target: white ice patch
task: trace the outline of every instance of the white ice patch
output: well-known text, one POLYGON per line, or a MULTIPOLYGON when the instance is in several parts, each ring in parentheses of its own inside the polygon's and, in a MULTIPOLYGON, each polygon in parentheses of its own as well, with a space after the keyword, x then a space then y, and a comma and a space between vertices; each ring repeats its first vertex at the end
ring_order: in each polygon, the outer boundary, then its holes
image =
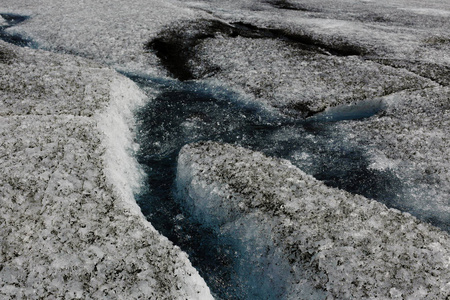
MULTIPOLYGON (((284 297, 296 299, 314 299, 326 296, 340 298, 390 298, 399 296, 414 299, 426 292, 429 298, 443 299, 450 293, 450 275, 447 271, 450 263, 450 238, 448 234, 420 221, 408 214, 392 209, 387 209, 383 204, 328 187, 296 168, 287 161, 269 158, 261 154, 240 147, 212 142, 204 142, 185 146, 181 151, 178 160, 177 185, 179 192, 187 202, 186 206, 204 225, 232 235, 243 248, 249 242, 248 251, 254 251, 253 245, 264 245, 268 243, 275 247, 275 259, 282 264, 288 262, 289 272, 283 274, 286 286, 284 297), (305 296, 305 286, 311 287, 314 282, 314 296, 305 296), (307 282, 302 286, 298 286, 297 282, 307 282)), ((263 265, 261 258, 254 263, 263 265)), ((260 257, 256 247, 256 256, 260 257)))
MULTIPOLYGON (((105 148, 104 160, 105 164, 104 169, 106 174, 112 183, 112 187, 124 202, 121 204, 123 208, 132 212, 132 214, 140 218, 141 225, 156 233, 156 231, 152 225, 146 221, 140 209, 135 200, 134 196, 140 189, 144 179, 144 172, 133 155, 137 150, 138 145, 134 143, 134 135, 131 130, 134 126, 133 112, 144 103, 147 98, 134 82, 124 77, 113 79, 111 83, 110 103, 106 110, 98 116, 98 125, 100 130, 105 134, 104 138, 105 148)), ((213 299, 205 282, 191 266, 187 258, 184 253, 180 253, 178 257, 188 264, 188 268, 181 270, 177 268, 175 271, 175 277, 179 276, 184 283, 175 283, 177 287, 181 289, 182 284, 184 290, 182 293, 191 299, 213 299), (186 270, 190 274, 186 277, 186 270)))
POLYGON ((105 135, 106 152, 105 155, 106 171, 114 183, 114 188, 117 188, 122 197, 127 201, 127 206, 134 209, 132 210, 139 215, 140 210, 134 199, 134 193, 138 192, 144 179, 144 174, 133 155, 138 146, 133 141, 133 135, 129 128, 134 128, 133 121, 133 111, 143 104, 146 97, 131 80, 124 78, 116 79, 111 82, 110 102, 106 111, 98 116, 98 124, 99 128, 105 135))

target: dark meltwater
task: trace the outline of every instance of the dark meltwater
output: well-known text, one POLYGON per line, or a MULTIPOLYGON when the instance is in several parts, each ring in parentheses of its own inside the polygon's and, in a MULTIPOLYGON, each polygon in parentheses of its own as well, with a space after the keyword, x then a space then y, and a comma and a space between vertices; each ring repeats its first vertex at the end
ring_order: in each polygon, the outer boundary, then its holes
MULTIPOLYGON (((279 299, 286 290, 280 280, 269 283, 261 278, 261 270, 252 270, 251 253, 246 252, 235 238, 218 234, 206 224, 200 224, 183 209, 183 199, 176 199, 174 188, 177 155, 182 145, 202 140, 211 140, 235 144, 274 156, 288 159, 303 170, 329 185, 378 200, 395 199, 401 185, 397 177, 389 172, 369 169, 369 163, 364 150, 354 145, 344 136, 336 130, 334 121, 357 119, 370 116, 382 110, 381 103, 368 103, 325 113, 307 121, 301 121, 283 117, 262 107, 244 100, 241 96, 224 88, 197 82, 184 82, 128 76, 151 94, 156 90, 159 94, 137 113, 139 151, 138 160, 147 169, 148 183, 146 190, 137 196, 137 200, 148 220, 163 234, 189 254, 191 262, 199 271, 216 297, 223 299, 279 299), (243 267, 248 271, 242 272, 243 267)), ((272 271, 273 275, 282 274, 283 270, 272 271)))
POLYGON ((12 44, 23 47, 37 47, 32 40, 16 35, 8 33, 6 30, 7 29, 23 22, 27 20, 30 17, 20 15, 12 14, 0 14, 1 17, 6 21, 6 25, 0 25, 0 39, 12 44))

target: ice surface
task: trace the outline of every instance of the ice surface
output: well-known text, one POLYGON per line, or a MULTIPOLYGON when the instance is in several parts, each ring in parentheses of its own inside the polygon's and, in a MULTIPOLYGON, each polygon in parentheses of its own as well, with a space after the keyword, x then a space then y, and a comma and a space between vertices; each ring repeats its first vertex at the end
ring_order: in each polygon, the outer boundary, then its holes
POLYGON ((7 64, 3 64, 2 69, 3 74, 0 80, 1 89, 0 94, 0 115, 22 115, 26 114, 41 115, 68 114, 76 116, 83 116, 90 117, 99 109, 105 106, 109 99, 110 88, 105 83, 104 74, 108 73, 112 75, 115 71, 106 69, 95 63, 75 57, 61 55, 48 52, 38 52, 16 47, 13 48, 2 42, 1 48, 20 57, 7 64), (29 64, 29 69, 25 73, 23 69, 29 64))
MULTIPOLYGON (((371 155, 363 143, 355 143, 352 132, 340 132, 337 120, 357 118, 376 112, 385 105, 382 100, 367 101, 354 105, 331 108, 304 121, 285 118, 245 101, 239 94, 200 82, 180 82, 133 76, 144 90, 149 89, 150 97, 154 92, 150 87, 158 87, 160 93, 137 113, 137 137, 141 146, 137 158, 148 171, 148 188, 138 195, 137 200, 145 214, 154 226, 188 253, 193 263, 217 297, 243 299, 268 290, 267 298, 278 299, 285 289, 285 285, 275 281, 256 279, 251 274, 259 274, 265 270, 279 274, 279 278, 289 277, 278 257, 264 258, 260 263, 245 249, 255 249, 255 255, 259 258, 261 246, 259 242, 249 238, 249 243, 232 243, 233 237, 232 230, 221 229, 219 234, 198 224, 199 220, 210 225, 219 219, 233 214, 224 209, 211 212, 195 212, 197 219, 190 218, 190 208, 183 209, 184 198, 174 197, 172 191, 177 154, 182 146, 193 141, 205 140, 224 141, 258 150, 268 155, 289 159, 293 164, 330 186, 339 187, 350 192, 364 195, 387 204, 409 202, 409 197, 402 194, 403 183, 390 168, 375 168, 371 155), (272 262, 281 269, 274 270, 268 262, 272 262)), ((259 224, 268 222, 258 222, 251 218, 239 219, 230 228, 236 228, 242 224, 259 224)), ((256 231, 267 232, 265 228, 252 225, 248 232, 256 231)), ((272 243, 266 243, 270 256, 276 248, 272 243)), ((208 197, 202 198, 208 206, 208 197)))
MULTIPOLYGON (((135 72, 157 76, 168 76, 156 54, 144 46, 168 27, 181 30, 186 22, 201 23, 205 19, 231 24, 237 22, 259 28, 278 30, 279 38, 256 38, 218 34, 204 38, 197 44, 189 61, 192 68, 198 75, 245 92, 250 97, 290 115, 310 115, 332 106, 380 99, 390 107, 385 114, 360 122, 345 122, 339 125, 350 143, 363 143, 370 148, 373 169, 392 171, 407 184, 411 208, 442 228, 448 225, 450 200, 448 117, 448 90, 450 69, 449 2, 442 0, 423 1, 413 0, 348 1, 314 0, 259 1, 253 0, 202 1, 120 0, 98 2, 50 0, 7 0, 0 3, 0 12, 31 16, 26 21, 7 29, 8 34, 19 33, 24 38, 33 38, 41 48, 88 57, 90 62, 73 57, 21 51, 0 46, 0 61, 2 65, 0 114, 5 122, 0 123, 5 130, 1 142, 10 138, 14 128, 7 126, 13 116, 36 116, 36 121, 51 119, 55 116, 74 117, 75 123, 82 119, 109 124, 107 118, 91 118, 111 101, 110 92, 97 63, 109 65, 127 72, 135 72), (287 33, 322 49, 311 51, 285 38, 287 33), (358 50, 356 54, 338 57, 332 50, 358 50)), ((134 188, 123 174, 118 174, 119 195, 129 195, 134 188)), ((128 158, 122 158, 123 148, 105 154, 119 164, 133 166, 134 162, 128 158)), ((61 180, 61 194, 78 189, 79 183, 61 180)), ((16 268, 3 278, 11 281, 26 254, 14 261, 16 268)), ((315 161, 303 152, 295 155, 307 165, 315 161)), ((114 87, 118 82, 133 95, 137 93, 123 81, 111 81, 114 87)), ((78 295, 80 284, 74 283, 66 290, 78 295)), ((194 129, 198 118, 184 124, 187 131, 194 129)), ((14 294, 17 289, 14 282, 2 289, 14 294)), ((425 298, 426 288, 420 289, 412 298, 425 298)), ((130 143, 131 136, 120 135, 120 143, 130 143)), ((21 139, 15 134, 11 145, 21 145, 15 139, 27 142, 29 138, 21 139)), ((101 140, 112 142, 111 131, 107 131, 101 140)), ((64 266, 63 257, 54 261, 53 266, 64 266)), ((392 288, 388 297, 398 296, 401 291, 392 288)), ((14 194, 19 200, 26 196, 26 190, 14 194)), ((118 119, 123 129, 127 122, 121 115, 118 119)), ((130 171, 130 178, 139 179, 139 173, 130 171)), ((103 69, 107 76, 116 76, 113 71, 103 69)), ((83 187, 91 189, 96 183, 87 182, 83 187)), ((117 117, 115 108, 108 108, 112 116, 117 117)), ((145 282, 138 287, 145 291, 148 287, 145 282)), ((109 166, 106 174, 114 174, 114 169, 109 166)), ((133 204, 127 209, 133 212, 138 208, 133 204)), ((66 126, 52 127, 57 132, 66 126)), ((51 152, 44 152, 42 160, 46 163, 45 157, 51 152)), ((16 172, 20 181, 22 168, 16 172)), ((76 260, 66 259, 74 266, 76 260)), ((281 134, 273 138, 284 139, 281 134)), ((45 267, 38 266, 36 273, 45 267)))
POLYGON ((341 57, 327 56, 309 51, 297 49, 295 45, 283 42, 270 40, 253 40, 246 38, 231 38, 206 41, 199 47, 199 63, 194 58, 193 63, 197 69, 202 70, 202 65, 209 60, 207 64, 217 66, 217 71, 214 76, 225 82, 229 82, 233 85, 241 87, 246 92, 259 100, 270 104, 289 114, 300 113, 306 109, 316 112, 328 107, 343 104, 348 104, 378 97, 405 89, 434 86, 429 80, 416 76, 405 70, 398 70, 369 61, 364 61, 356 57, 341 57))
POLYGON ((31 18, 18 26, 8 29, 9 33, 17 33, 32 39, 42 48, 54 51, 74 54, 89 58, 99 62, 130 71, 139 71, 154 74, 162 74, 155 55, 143 52, 143 45, 160 30, 169 23, 182 19, 190 19, 204 14, 201 12, 197 13, 171 1, 161 1, 157 0, 147 1, 143 0, 123 1, 119 0, 87 3, 76 1, 52 0, 35 1, 31 3, 28 1, 16 0, 3 2, 0 6, 0 12, 8 12, 30 16, 31 18))
MULTIPOLYGON (((341 59, 341 64, 332 76, 339 76, 339 69, 347 63, 355 65, 355 69, 346 70, 350 77, 338 80, 343 86, 333 86, 334 82, 332 78, 327 78, 328 73, 320 67, 312 71, 307 85, 311 91, 310 95, 307 88, 301 89, 304 82, 294 83, 302 79, 303 72, 314 67, 310 65, 304 71, 301 63, 308 57, 307 53, 286 50, 286 41, 281 40, 269 42, 262 40, 241 41, 237 39, 210 39, 205 40, 205 49, 200 49, 200 60, 206 58, 221 67, 217 76, 247 87, 247 91, 260 97, 259 92, 264 93, 278 87, 286 94, 300 97, 321 97, 313 92, 315 88, 320 88, 322 84, 331 85, 331 91, 327 101, 340 97, 340 89, 347 89, 356 96, 353 100, 363 100, 361 93, 373 92, 371 85, 379 82, 380 93, 389 93, 401 88, 405 70, 414 70, 413 66, 421 65, 425 63, 435 63, 421 76, 449 67, 448 36, 449 27, 446 16, 426 16, 406 11, 401 8, 416 7, 438 9, 444 12, 450 9, 448 4, 441 1, 429 1, 425 3, 398 1, 378 1, 369 3, 349 1, 254 1, 252 5, 241 1, 231 1, 199 2, 217 17, 222 17, 229 22, 241 22, 262 28, 278 29, 285 34, 301 36, 335 49, 353 48, 362 50, 362 55, 341 59), (400 60, 406 63, 401 70, 388 70, 369 62, 387 58, 400 60), (293 6, 300 6, 310 11, 276 9, 272 4, 281 2, 293 6), (361 76, 371 78, 360 91, 352 89, 359 86, 357 79, 361 76), (260 85, 264 85, 260 90, 256 84, 261 77, 260 85), (393 83, 389 88, 384 85, 384 81, 393 83), (239 72, 247 66, 248 72, 239 72), (355 58, 364 59, 356 63, 355 58), (242 45, 248 45, 248 50, 242 45), (299 64, 292 63, 297 60, 299 64), (363 74, 357 75, 361 70, 363 74), (404 74, 393 75, 400 72, 404 74), (396 77, 392 82, 392 76, 396 77)), ((315 58, 325 61, 325 66, 336 60, 332 57, 316 56, 315 58)), ((324 88, 316 93, 326 94, 328 90, 324 88)))
MULTIPOLYGON (((146 53, 142 47, 169 26, 182 33, 186 26, 186 21, 200 23, 205 20, 226 22, 242 22, 254 26, 279 30, 277 40, 230 38, 220 40, 220 34, 215 38, 205 39, 198 49, 200 53, 191 57, 193 70, 205 75, 216 77, 243 88, 261 101, 267 100, 277 107, 300 103, 315 111, 344 102, 348 103, 424 85, 428 82, 423 78, 416 78, 407 71, 424 62, 432 63, 424 73, 431 73, 449 65, 448 46, 448 21, 445 17, 421 15, 405 9, 415 9, 449 11, 448 3, 438 1, 428 1, 426 5, 418 1, 406 2, 402 0, 352 3, 348 1, 251 1, 151 1, 133 0, 125 4, 118 0, 111 2, 86 5, 58 0, 37 1, 32 3, 20 0, 6 2, 2 11, 29 14, 32 18, 8 31, 20 33, 37 41, 40 47, 81 55, 126 70, 158 75, 163 73, 154 52, 146 53), (317 54, 294 51, 290 42, 283 41, 283 34, 306 37, 327 49, 362 49, 363 58, 355 56, 340 59, 317 54), (404 61, 407 65, 398 70, 393 70, 384 64, 393 65, 385 59, 404 61), (211 66, 221 68, 218 74, 203 72, 211 66), (299 9, 280 9, 280 2, 286 6, 299 9)), ((185 32, 186 36, 193 33, 185 32)))
POLYGON ((382 118, 365 119, 360 122, 352 122, 342 123, 337 126, 344 132, 353 132, 355 140, 370 146, 373 150, 372 161, 374 166, 386 165, 397 174, 406 185, 404 201, 395 205, 399 209, 414 211, 424 219, 429 221, 450 232, 450 207, 450 175, 448 171, 450 164, 449 142, 450 92, 449 87, 438 87, 416 91, 406 91, 385 97, 384 101, 387 105, 382 118))
POLYGON ((329 188, 284 160, 269 158, 260 153, 227 144, 212 142, 202 142, 184 146, 178 157, 177 184, 178 190, 184 197, 188 208, 196 218, 223 234, 228 234, 244 247, 252 240, 262 244, 273 243, 280 250, 278 259, 289 263, 293 277, 285 276, 287 287, 285 298, 302 299, 314 299, 311 295, 306 296, 297 282, 309 282, 319 296, 318 291, 339 299, 397 298, 402 299, 430 298, 443 299, 450 294, 450 275, 448 271, 450 260, 450 238, 448 234, 397 210, 389 209, 377 202, 336 189, 329 188))
POLYGON ((202 39, 196 47, 190 63, 199 78, 205 75, 209 80, 218 79, 240 89, 257 100, 290 115, 308 116, 326 110, 314 118, 329 117, 335 106, 343 107, 378 100, 392 105, 387 113, 361 122, 345 122, 339 126, 349 137, 354 135, 356 143, 368 146, 368 153, 372 153, 372 169, 393 171, 406 185, 401 203, 393 199, 392 204, 399 209, 412 211, 422 218, 448 231, 450 217, 448 163, 448 91, 450 70, 449 41, 449 23, 446 14, 450 9, 449 4, 444 1, 348 1, 307 1, 204 1, 190 2, 192 6, 206 10, 231 24, 244 24, 253 31, 278 30, 278 36, 261 38, 227 35, 222 33, 202 39), (339 56, 299 45, 305 42, 323 49, 360 49, 360 54, 339 56), (293 42, 295 36, 300 43, 293 42))
POLYGON ((0 198, 2 202, 0 209, 0 298, 5 299, 45 299, 106 298, 135 299, 139 298, 212 299, 208 287, 189 262, 187 255, 158 233, 145 219, 134 201, 133 193, 142 179, 135 160, 130 156, 133 145, 130 131, 132 111, 144 98, 134 83, 112 70, 76 57, 20 48, 0 42, 1 50, 15 54, 7 63, 0 61, 0 93, 1 97, 0 124, 0 198))

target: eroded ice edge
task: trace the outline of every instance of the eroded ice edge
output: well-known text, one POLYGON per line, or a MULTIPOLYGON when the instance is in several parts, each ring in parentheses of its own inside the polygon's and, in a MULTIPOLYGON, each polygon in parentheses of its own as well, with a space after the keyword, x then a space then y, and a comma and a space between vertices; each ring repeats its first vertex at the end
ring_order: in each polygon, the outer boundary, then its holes
POLYGON ((367 298, 438 299, 445 298, 450 292, 449 256, 450 240, 447 234, 411 216, 360 196, 326 186, 285 160, 268 157, 260 153, 236 146, 214 142, 201 142, 183 147, 179 155, 176 182, 179 196, 186 201, 183 205, 199 221, 217 232, 221 238, 233 240, 241 251, 248 254, 247 263, 252 264, 259 276, 252 277, 245 266, 234 266, 237 270, 250 278, 258 278, 263 283, 262 288, 268 290, 282 286, 280 297, 288 299, 324 299, 328 296, 339 298, 367 298))
POLYGON ((208 287, 189 262, 187 255, 160 234, 146 221, 134 199, 134 194, 139 188, 143 174, 132 155, 135 145, 133 141, 133 111, 147 99, 133 82, 111 69, 77 57, 17 47, 0 41, 0 154, 0 196, 1 200, 0 215, 0 260, 0 298, 5 299, 31 299, 120 298, 124 299, 151 298, 165 298, 212 299, 208 287))

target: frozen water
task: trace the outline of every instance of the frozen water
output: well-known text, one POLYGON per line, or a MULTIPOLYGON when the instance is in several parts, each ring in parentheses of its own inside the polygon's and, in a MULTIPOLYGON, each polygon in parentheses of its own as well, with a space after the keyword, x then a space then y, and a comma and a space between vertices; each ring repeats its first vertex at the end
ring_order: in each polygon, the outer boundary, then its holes
MULTIPOLYGON (((279 281, 257 280, 258 268, 265 264, 267 270, 271 269, 282 278, 288 278, 290 274, 284 261, 279 261, 274 244, 264 244, 269 254, 264 258, 255 253, 260 261, 255 262, 253 257, 245 249, 262 247, 259 240, 242 238, 238 242, 233 238, 236 232, 258 232, 262 235, 271 228, 269 222, 266 228, 239 229, 238 224, 261 223, 257 216, 246 219, 233 219, 234 211, 225 205, 220 209, 214 206, 208 193, 199 187, 196 195, 187 195, 196 201, 197 210, 184 203, 186 196, 173 195, 176 166, 176 157, 181 147, 187 143, 203 140, 213 140, 241 145, 270 155, 289 159, 293 163, 329 186, 336 187, 380 201, 391 207, 398 207, 420 216, 415 209, 401 203, 409 199, 400 180, 391 168, 375 168, 366 148, 353 142, 352 137, 338 131, 338 120, 358 119, 382 112, 386 105, 381 100, 365 101, 356 105, 335 107, 304 121, 282 116, 243 98, 240 94, 207 82, 181 82, 134 75, 130 75, 153 99, 137 112, 139 150, 138 159, 141 164, 145 165, 148 173, 148 189, 137 196, 137 200, 146 216, 155 227, 190 255, 191 260, 214 292, 220 297, 252 298, 259 291, 270 290, 269 298, 277 299, 280 294, 287 293, 285 285, 278 285, 279 281), (278 266, 275 270, 265 260, 278 266)), ((321 295, 321 291, 311 288, 311 283, 305 282, 302 288, 321 295)), ((446 229, 448 223, 435 223, 446 229)))
MULTIPOLYGON (((261 249, 261 241, 249 234, 266 236, 272 227, 267 220, 263 222, 254 216, 239 218, 231 208, 223 204, 220 209, 214 205, 206 185, 197 187, 195 195, 173 195, 177 155, 181 147, 187 143, 203 140, 213 140, 241 145, 270 155, 289 159, 292 163, 329 186, 336 187, 377 200, 389 206, 402 209, 446 229, 449 225, 445 218, 445 212, 439 217, 431 218, 422 214, 420 204, 409 206, 410 192, 395 172, 396 163, 383 167, 375 167, 371 148, 358 144, 348 130, 338 131, 342 127, 338 121, 366 118, 373 120, 372 116, 384 112, 388 104, 382 99, 367 100, 353 105, 336 106, 305 120, 289 118, 247 99, 241 95, 213 82, 181 82, 128 74, 154 99, 137 113, 138 127, 138 139, 141 144, 138 160, 147 167, 149 189, 137 196, 141 208, 152 224, 189 254, 193 263, 219 298, 258 298, 258 291, 270 290, 267 296, 274 299, 287 293, 287 287, 279 281, 262 280, 258 268, 272 270, 285 282, 290 282, 289 265, 276 254, 277 247, 270 243, 263 245, 267 249, 267 257, 258 252, 251 254, 246 249, 261 249), (251 226, 267 222, 267 227, 251 226), (279 266, 273 270, 269 261, 279 266), (196 205, 189 205, 184 201, 194 201, 196 205), (245 236, 236 239, 236 234, 245 236)), ((305 281, 301 287, 320 297, 322 291, 312 288, 311 282, 305 281)), ((440 215, 435 211, 434 216, 440 215)))
POLYGON ((3 13, 1 14, 0 15, 1 17, 0 26, 2 26, 2 29, 6 29, 6 28, 14 26, 18 24, 27 20, 29 18, 26 16, 14 14, 7 14, 3 13))
POLYGON ((194 82, 157 84, 153 80, 135 76, 134 78, 144 89, 146 85, 161 87, 161 92, 138 113, 139 137, 141 143, 140 160, 155 172, 157 178, 161 177, 156 170, 163 160, 162 167, 165 171, 167 164, 172 165, 179 149, 187 143, 202 140, 214 140, 233 143, 264 152, 269 155, 289 159, 296 165, 331 186, 337 187, 384 202, 389 205, 397 199, 402 199, 402 185, 398 177, 389 169, 377 169, 371 167, 372 161, 367 149, 352 142, 352 137, 339 132, 334 121, 353 118, 357 119, 379 113, 384 105, 381 100, 367 101, 355 105, 335 107, 304 121, 282 116, 244 99, 239 94, 228 91, 223 87, 194 82), (165 162, 165 157, 172 163, 165 162))
POLYGON ((183 252, 155 230, 145 219, 132 196, 142 181, 142 174, 130 152, 135 146, 130 129, 133 125, 132 112, 145 98, 139 88, 129 79, 108 68, 78 57, 15 47, 0 40, 0 178, 0 266, 0 299, 31 299, 118 298, 129 299, 166 297, 196 299, 212 299, 208 288, 183 252))
MULTIPOLYGON (((257 270, 267 268, 258 284, 267 289, 267 280, 271 275, 282 276, 283 290, 282 298, 303 299, 317 299, 332 298, 345 299, 379 298, 390 299, 400 294, 405 300, 425 297, 438 299, 447 297, 450 291, 449 278, 450 235, 397 210, 387 209, 384 205, 337 189, 329 188, 284 160, 269 158, 260 153, 232 145, 213 142, 201 142, 183 147, 178 158, 177 187, 185 202, 185 206, 192 216, 217 232, 219 236, 231 238, 238 247, 245 247, 243 260, 257 270), (266 255, 275 261, 279 269, 273 270, 264 263, 266 255), (257 247, 262 245, 266 252, 262 256, 257 247), (272 244, 277 246, 274 254, 272 244)), ((240 262, 234 262, 239 269, 240 262)))
MULTIPOLYGON (((407 210, 442 228, 448 228, 450 189, 448 123, 449 45, 448 2, 440 0, 349 1, 343 0, 264 1, 248 0, 207 1, 117 0, 95 2, 52 0, 15 0, 1 2, 0 7, 3 36, 19 35, 36 40, 41 48, 83 56, 98 63, 110 65, 127 73, 135 72, 154 76, 152 87, 144 87, 160 112, 167 112, 159 102, 176 97, 193 99, 198 92, 208 112, 188 111, 189 116, 166 120, 165 126, 173 125, 182 132, 182 138, 173 130, 159 137, 150 150, 172 158, 168 161, 159 161, 149 154, 150 170, 156 170, 155 177, 169 173, 169 183, 149 190, 153 193, 169 194, 174 174, 176 152, 184 142, 211 138, 236 143, 287 159, 327 184, 383 201, 391 206, 407 210), (204 19, 253 30, 257 34, 230 36, 221 32, 204 35, 203 40, 193 42, 186 64, 197 78, 210 77, 213 87, 193 85, 189 87, 159 78, 168 74, 155 53, 145 48, 148 43, 169 31, 195 36, 196 32, 184 32, 185 24, 203 25, 204 19), (273 108, 291 116, 308 116, 321 111, 322 120, 352 119, 372 110, 350 108, 349 117, 341 117, 351 104, 377 101, 388 104, 377 117, 336 123, 300 122, 273 114, 273 108), (241 103, 241 97, 222 88, 223 84, 232 86, 247 98, 267 105, 271 110, 241 103), (9 28, 11 13, 31 16, 27 20, 9 28), (230 98, 235 100, 216 103, 203 100, 212 97, 221 99, 230 98), (338 58, 339 50, 358 50, 338 58), (308 43, 315 47, 299 46, 298 40, 308 43), (223 108, 226 113, 222 116, 214 110, 223 108), (330 107, 337 107, 338 118, 330 107), (174 85, 174 89, 166 89, 166 84, 174 85), (235 133, 242 127, 245 134, 235 133), (162 173, 164 163, 169 169, 162 173), (259 118, 247 118, 255 113, 259 118)), ((96 65, 82 63, 72 56, 62 56, 47 70, 48 57, 30 52, 19 55, 23 63, 17 62, 17 51, 0 47, 0 63, 19 67, 6 68, 0 82, 7 96, 2 98, 1 115, 30 114, 49 116, 58 113, 92 118, 96 110, 109 100, 110 85, 101 83, 103 76, 96 65), (49 101, 34 101, 37 97, 49 101), (32 63, 25 60, 29 55, 32 63)), ((202 241, 201 236, 208 240, 208 229, 191 235, 176 226, 193 226, 175 204, 160 203, 158 196, 147 205, 159 210, 173 210, 177 223, 166 230, 181 239, 202 241)), ((110 167, 107 174, 115 174, 121 195, 129 195, 133 185, 110 167)), ((160 271, 170 277, 149 276, 159 282, 167 281, 173 290, 178 288, 170 276, 191 268, 182 266, 169 272, 160 271)), ((128 159, 116 159, 124 153, 117 142, 110 146, 117 150, 110 155, 118 166, 135 165, 128 159)), ((61 193, 68 193, 79 185, 61 179, 61 193)), ((136 293, 151 294, 148 284, 141 282, 134 285, 136 293)), ((19 256, 11 265, 14 275, 20 265, 29 266, 19 256)), ((17 283, 9 279, 4 289, 15 295, 17 283)), ((65 267, 65 257, 56 257, 52 267, 65 267)), ((68 290, 74 297, 79 295, 79 285, 75 282, 68 290)), ((412 298, 423 298, 427 288, 419 288, 412 298)), ((177 250, 170 255, 181 258, 178 262, 186 263, 186 258, 177 250)), ((401 292, 392 287, 388 297, 401 297, 401 292)), ((225 268, 214 280, 220 281, 231 270, 225 268)), ((148 272, 167 265, 164 258, 158 266, 148 266, 148 272)), ((171 107, 183 112, 183 99, 171 107)), ((189 283, 183 284, 179 294, 189 290, 189 283)), ((131 137, 121 136, 120 143, 129 143, 131 137)), ((85 186, 88 191, 95 184, 89 180, 85 186)), ((155 217, 152 222, 167 225, 155 217)), ((206 291, 201 281, 196 287, 206 291)), ((111 115, 117 117, 119 112, 113 109, 111 115)), ((127 208, 135 212, 137 207, 132 205, 127 208)), ((209 245, 216 246, 213 236, 209 245)), ((125 102, 130 100, 126 97, 118 97, 125 102)), ((430 249, 439 249, 434 242, 430 249)), ((71 256, 69 263, 77 263, 71 256)), ((184 280, 192 276, 180 275, 184 280)), ((44 289, 36 287, 41 295, 44 289)), ((156 283, 149 279, 152 288, 156 283)), ((394 263, 391 270, 399 266, 394 263)))
POLYGON ((365 100, 355 103, 348 105, 344 105, 328 108, 323 112, 317 113, 312 117, 308 118, 309 121, 330 122, 340 121, 347 120, 355 120, 367 118, 372 116, 378 113, 382 112, 385 107, 382 99, 374 99, 372 100, 365 100))

